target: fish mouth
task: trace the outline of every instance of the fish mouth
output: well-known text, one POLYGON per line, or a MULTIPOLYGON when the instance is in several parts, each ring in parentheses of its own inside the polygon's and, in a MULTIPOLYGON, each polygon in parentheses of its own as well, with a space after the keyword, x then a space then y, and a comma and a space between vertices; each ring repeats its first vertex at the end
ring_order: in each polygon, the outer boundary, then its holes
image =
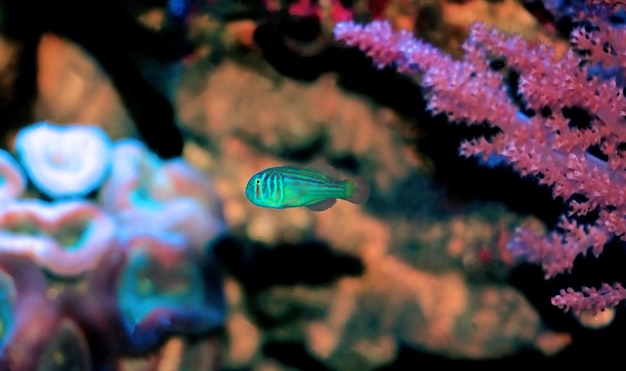
POLYGON ((249 182, 246 187, 244 192, 246 196, 250 201, 254 203, 254 191, 249 182))

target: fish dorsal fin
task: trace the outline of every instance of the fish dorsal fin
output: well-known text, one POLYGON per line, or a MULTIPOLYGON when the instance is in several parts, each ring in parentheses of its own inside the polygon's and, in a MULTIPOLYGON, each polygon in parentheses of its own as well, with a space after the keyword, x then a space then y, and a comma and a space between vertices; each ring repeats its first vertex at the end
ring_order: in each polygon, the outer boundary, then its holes
POLYGON ((333 179, 338 180, 342 178, 341 174, 329 164, 322 160, 317 160, 304 167, 304 169, 312 174, 319 176, 326 179, 333 179))
POLYGON ((323 211, 328 209, 333 206, 336 202, 336 198, 331 198, 309 205, 305 206, 313 211, 323 211))

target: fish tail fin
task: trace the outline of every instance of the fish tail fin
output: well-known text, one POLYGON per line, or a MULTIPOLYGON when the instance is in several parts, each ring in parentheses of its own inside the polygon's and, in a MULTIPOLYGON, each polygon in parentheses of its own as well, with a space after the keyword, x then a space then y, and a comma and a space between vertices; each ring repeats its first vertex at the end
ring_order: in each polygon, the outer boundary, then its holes
POLYGON ((347 185, 346 188, 346 200, 353 203, 358 204, 362 204, 366 202, 369 197, 370 193, 370 188, 369 184, 365 178, 357 177, 345 180, 347 185))

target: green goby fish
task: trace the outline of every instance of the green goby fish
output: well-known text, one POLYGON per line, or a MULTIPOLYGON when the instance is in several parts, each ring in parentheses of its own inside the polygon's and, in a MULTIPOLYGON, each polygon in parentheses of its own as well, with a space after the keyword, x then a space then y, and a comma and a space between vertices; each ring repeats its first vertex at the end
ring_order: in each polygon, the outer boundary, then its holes
POLYGON ((361 204, 365 202, 369 196, 369 187, 367 182, 360 178, 352 178, 342 179, 332 167, 321 164, 316 164, 305 167, 287 166, 269 168, 261 171, 252 176, 248 182, 245 191, 246 196, 253 204, 262 207, 279 209, 304 206, 314 211, 322 211, 331 207, 336 203, 336 199, 342 199, 354 203, 361 204))

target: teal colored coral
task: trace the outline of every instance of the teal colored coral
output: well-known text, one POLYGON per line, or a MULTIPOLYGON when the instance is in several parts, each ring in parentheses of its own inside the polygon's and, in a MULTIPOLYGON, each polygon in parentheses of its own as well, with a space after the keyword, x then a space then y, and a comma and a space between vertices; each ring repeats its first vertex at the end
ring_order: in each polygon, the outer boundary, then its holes
POLYGON ((18 135, 16 154, 0 151, 0 327, 0 368, 7 366, 14 370, 61 369, 77 363, 85 367, 101 367, 93 360, 114 360, 122 354, 151 351, 170 336, 202 335, 223 326, 226 314, 224 294, 219 272, 211 272, 209 280, 203 269, 218 269, 209 246, 227 229, 221 211, 221 204, 210 179, 181 158, 162 161, 138 141, 126 139, 113 144, 99 127, 80 125, 56 125, 44 122, 23 129, 18 135), (98 358, 89 353, 96 349, 98 358))
POLYGON ((16 293, 12 279, 8 275, 3 272, 0 272, 0 348, 4 346, 6 338, 9 338, 14 326, 14 317, 16 293))

